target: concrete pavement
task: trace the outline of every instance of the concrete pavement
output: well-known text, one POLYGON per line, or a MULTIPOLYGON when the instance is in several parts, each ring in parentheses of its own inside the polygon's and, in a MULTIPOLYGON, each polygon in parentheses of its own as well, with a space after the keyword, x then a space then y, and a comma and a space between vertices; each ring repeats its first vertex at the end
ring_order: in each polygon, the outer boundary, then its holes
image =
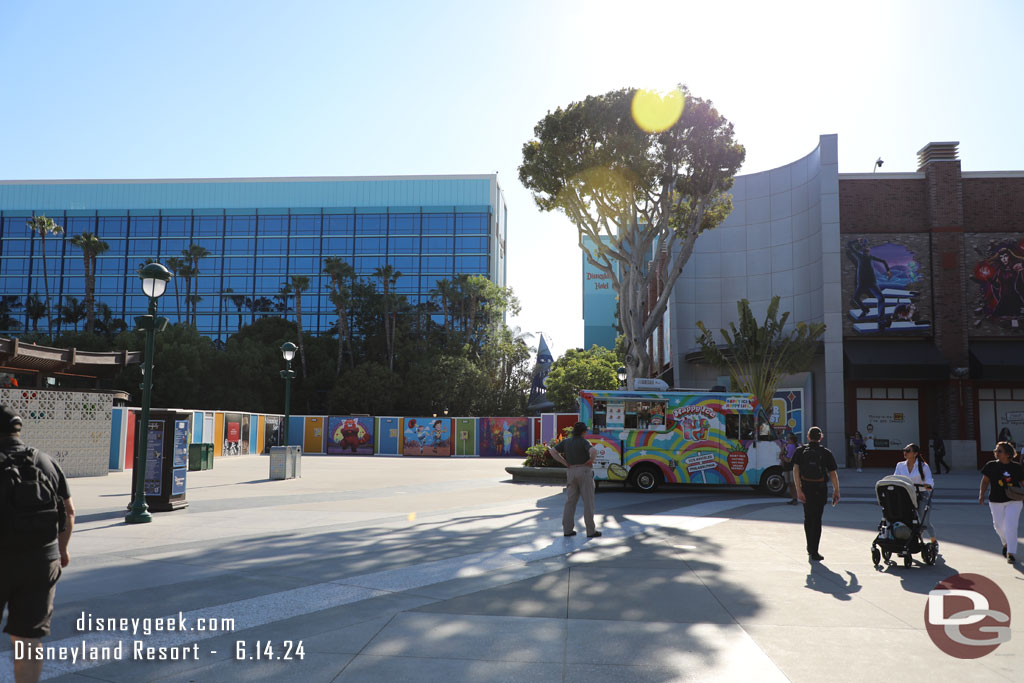
MULTIPOLYGON (((304 457, 302 479, 269 482, 266 457, 218 458, 214 470, 188 473, 188 510, 156 514, 152 525, 124 525, 130 476, 123 474, 70 481, 80 519, 72 543, 73 561, 59 584, 52 634, 43 645, 64 649, 65 657, 95 647, 101 661, 47 661, 43 677, 63 681, 514 681, 861 680, 879 675, 919 680, 936 676, 958 680, 1010 681, 1024 651, 1020 635, 979 660, 960 660, 941 653, 925 633, 926 594, 940 579, 968 571, 989 577, 1005 591, 1012 606, 1024 606, 1024 568, 1005 563, 986 506, 977 505, 977 472, 939 476, 934 516, 943 554, 935 567, 875 569, 868 550, 880 515, 872 485, 886 471, 840 472, 844 501, 825 513, 824 563, 809 564, 803 551, 802 510, 751 490, 674 490, 647 494, 604 489, 596 498, 603 538, 561 537, 562 487, 508 483, 507 460, 403 458, 304 457), (146 619, 170 615, 189 630, 145 633, 146 619), (113 632, 87 628, 109 618, 138 619, 113 632), (185 656, 185 661, 147 660, 146 656, 185 656)), ((0 644, 0 681, 10 680, 10 644, 0 644)))

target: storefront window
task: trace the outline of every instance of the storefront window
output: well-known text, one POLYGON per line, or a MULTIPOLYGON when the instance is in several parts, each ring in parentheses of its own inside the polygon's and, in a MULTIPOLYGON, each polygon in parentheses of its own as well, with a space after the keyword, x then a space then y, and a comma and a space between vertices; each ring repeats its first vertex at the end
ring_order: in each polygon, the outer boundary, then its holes
POLYGON ((920 439, 919 408, 916 388, 888 387, 873 387, 869 389, 861 387, 857 389, 857 429, 864 436, 867 450, 898 450, 908 443, 916 442, 920 439))
POLYGON ((978 392, 979 422, 979 442, 982 451, 992 451, 998 441, 1008 441, 1019 448, 1024 440, 1024 389, 1002 389, 980 388, 978 392))

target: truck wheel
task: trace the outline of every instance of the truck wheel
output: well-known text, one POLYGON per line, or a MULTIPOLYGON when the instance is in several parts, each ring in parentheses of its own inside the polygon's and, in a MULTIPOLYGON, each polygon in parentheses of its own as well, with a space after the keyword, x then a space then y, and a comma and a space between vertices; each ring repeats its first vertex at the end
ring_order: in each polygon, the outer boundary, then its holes
POLYGON ((631 469, 632 483, 634 487, 643 492, 654 492, 663 482, 663 477, 660 471, 654 465, 641 465, 631 469))
POLYGON ((781 496, 786 493, 788 486, 781 469, 777 467, 769 467, 762 476, 760 485, 763 490, 771 495, 781 496))

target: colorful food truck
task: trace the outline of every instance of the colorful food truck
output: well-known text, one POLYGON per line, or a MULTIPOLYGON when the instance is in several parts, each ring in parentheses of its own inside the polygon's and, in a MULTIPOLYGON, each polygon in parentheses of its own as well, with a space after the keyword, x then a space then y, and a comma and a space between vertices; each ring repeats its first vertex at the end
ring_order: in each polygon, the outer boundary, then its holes
POLYGON ((588 425, 587 438, 599 449, 595 461, 595 479, 599 481, 623 481, 643 491, 653 491, 663 483, 754 486, 776 495, 782 494, 786 487, 779 461, 782 445, 763 410, 759 409, 756 397, 750 394, 680 390, 676 391, 582 391, 579 399, 580 419, 588 425))

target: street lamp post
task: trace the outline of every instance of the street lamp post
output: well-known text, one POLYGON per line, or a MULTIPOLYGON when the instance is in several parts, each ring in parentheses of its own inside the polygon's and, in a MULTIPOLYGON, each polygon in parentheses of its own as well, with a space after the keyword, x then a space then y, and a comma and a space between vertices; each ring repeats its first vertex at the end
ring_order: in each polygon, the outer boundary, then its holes
POLYGON ((149 299, 148 314, 136 317, 137 329, 146 331, 140 422, 136 432, 137 445, 134 466, 136 481, 133 501, 125 518, 126 523, 147 523, 152 521, 145 498, 145 485, 149 419, 151 398, 153 358, 155 347, 155 334, 166 327, 168 319, 156 316, 158 298, 163 295, 172 276, 168 269, 159 263, 149 263, 143 267, 139 273, 143 291, 149 299))
POLYGON ((285 399, 284 446, 289 446, 288 435, 290 412, 290 384, 296 373, 291 368, 291 362, 294 357, 298 347, 293 342, 285 342, 281 347, 282 355, 286 363, 286 369, 280 372, 281 377, 285 380, 285 399))
POLYGON ((620 366, 617 371, 617 378, 620 384, 620 388, 625 388, 627 379, 627 370, 625 366, 620 366))

